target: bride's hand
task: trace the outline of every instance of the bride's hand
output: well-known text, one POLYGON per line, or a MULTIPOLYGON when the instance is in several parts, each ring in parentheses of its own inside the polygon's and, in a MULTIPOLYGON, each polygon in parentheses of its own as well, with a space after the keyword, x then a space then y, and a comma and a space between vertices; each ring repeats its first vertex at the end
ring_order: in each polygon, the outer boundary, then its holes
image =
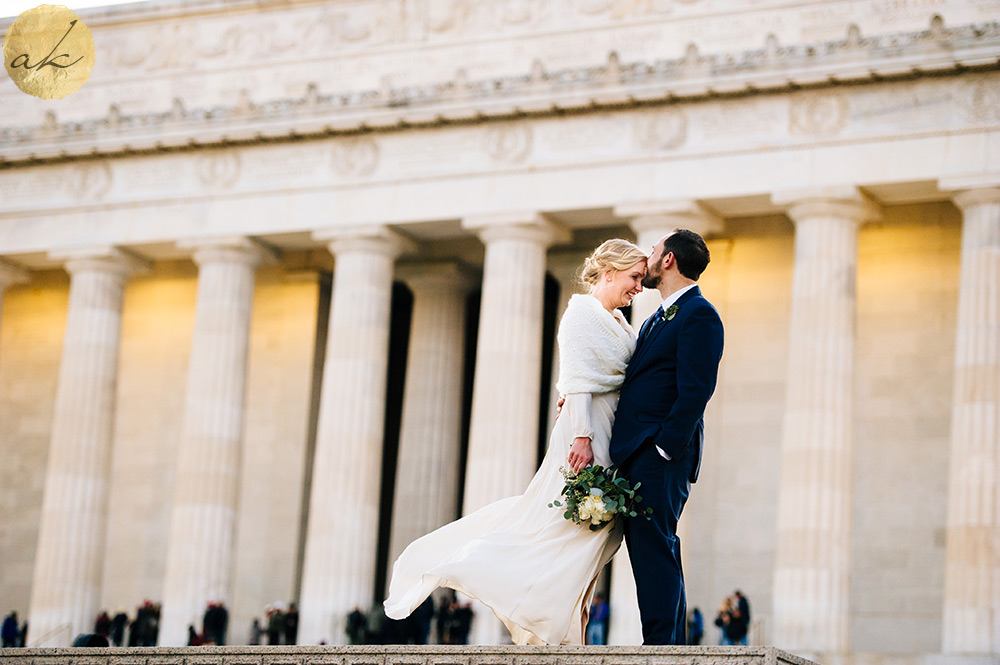
POLYGON ((574 473, 577 473, 588 465, 593 459, 593 455, 591 447, 591 439, 588 437, 576 437, 567 458, 567 461, 574 473))

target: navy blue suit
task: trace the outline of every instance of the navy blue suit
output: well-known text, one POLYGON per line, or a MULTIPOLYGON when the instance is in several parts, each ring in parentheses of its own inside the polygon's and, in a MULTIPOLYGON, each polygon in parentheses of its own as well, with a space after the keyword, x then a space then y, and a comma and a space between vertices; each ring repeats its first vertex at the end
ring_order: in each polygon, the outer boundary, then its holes
POLYGON ((641 508, 650 507, 654 510, 651 521, 641 517, 625 520, 625 537, 636 583, 645 644, 686 644, 686 604, 677 525, 692 484, 697 480, 702 454, 705 407, 715 388, 723 347, 723 325, 717 312, 696 286, 677 299, 677 312, 671 320, 661 322, 645 335, 650 319, 640 329, 639 342, 628 366, 621 391, 610 443, 610 456, 633 483, 640 482, 641 508), (666 461, 653 446, 661 448, 671 459, 666 461))

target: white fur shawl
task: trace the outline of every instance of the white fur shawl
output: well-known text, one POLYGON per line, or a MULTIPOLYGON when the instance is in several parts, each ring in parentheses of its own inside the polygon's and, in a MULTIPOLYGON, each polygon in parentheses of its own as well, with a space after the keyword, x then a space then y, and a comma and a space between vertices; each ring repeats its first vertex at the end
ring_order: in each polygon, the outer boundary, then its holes
POLYGON ((559 378, 556 387, 561 394, 580 393, 606 393, 618 390, 624 381, 625 369, 636 345, 635 336, 620 311, 608 312, 596 298, 590 295, 577 294, 572 296, 560 323, 557 337, 559 346, 559 378))

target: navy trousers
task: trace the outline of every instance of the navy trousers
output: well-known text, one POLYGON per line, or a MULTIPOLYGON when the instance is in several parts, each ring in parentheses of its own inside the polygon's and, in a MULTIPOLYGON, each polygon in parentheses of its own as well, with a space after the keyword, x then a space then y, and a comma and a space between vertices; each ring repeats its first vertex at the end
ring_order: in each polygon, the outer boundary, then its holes
POLYGON ((660 456, 652 443, 645 443, 625 464, 623 470, 632 484, 641 483, 638 492, 643 500, 639 505, 640 510, 650 507, 654 511, 649 520, 642 516, 625 520, 624 538, 629 553, 636 585, 643 632, 643 643, 647 645, 686 645, 686 598, 681 560, 680 541, 676 533, 678 521, 690 492, 689 479, 697 460, 691 454, 669 461, 660 456))

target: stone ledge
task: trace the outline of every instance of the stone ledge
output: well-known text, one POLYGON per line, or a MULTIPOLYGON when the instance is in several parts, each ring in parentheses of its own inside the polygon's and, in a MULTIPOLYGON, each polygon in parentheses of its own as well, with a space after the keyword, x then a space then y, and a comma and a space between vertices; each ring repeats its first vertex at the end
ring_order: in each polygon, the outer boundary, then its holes
POLYGON ((230 647, 204 647, 10 649, 0 650, 0 665, 478 665, 815 665, 810 661, 772 647, 601 647, 557 646, 539 647, 513 646, 335 646, 289 647, 234 646, 230 647))

